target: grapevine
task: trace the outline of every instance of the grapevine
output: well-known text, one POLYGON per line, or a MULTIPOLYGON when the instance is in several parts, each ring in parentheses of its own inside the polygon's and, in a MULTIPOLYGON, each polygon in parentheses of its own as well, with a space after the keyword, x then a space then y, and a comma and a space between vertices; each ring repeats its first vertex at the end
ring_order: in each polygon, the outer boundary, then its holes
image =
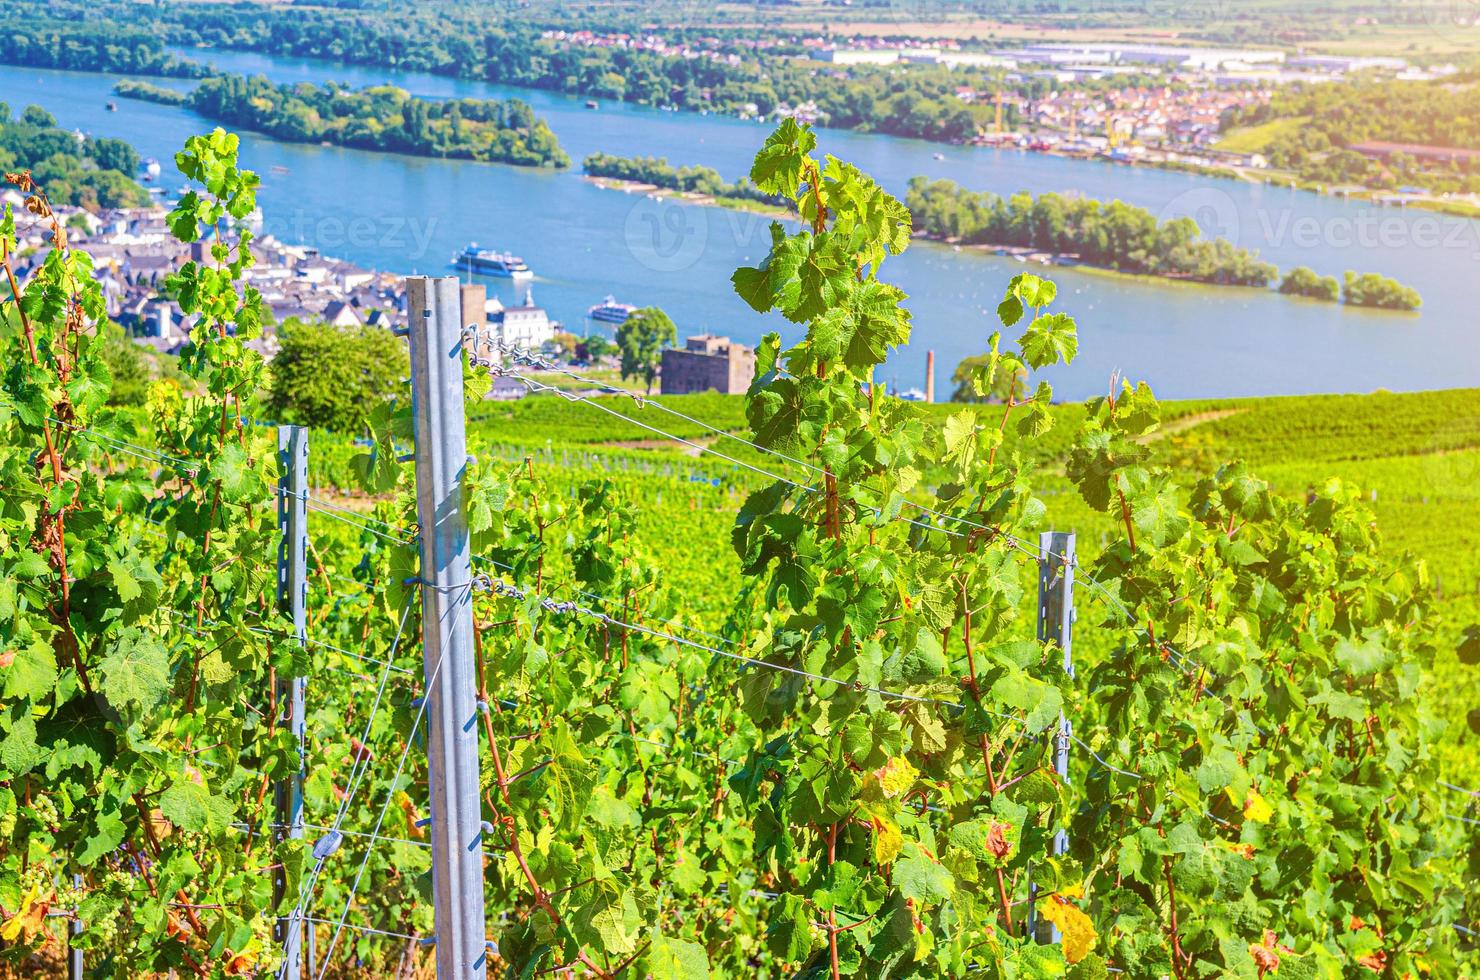
MULTIPOLYGON (((854 165, 818 153, 814 131, 787 120, 765 141, 749 177, 760 193, 789 200, 801 225, 773 224, 768 255, 731 281, 741 301, 787 326, 765 338, 743 409, 699 400, 695 418, 664 409, 647 431, 699 453, 693 476, 640 463, 594 475, 558 457, 473 444, 462 497, 470 533, 490 976, 699 977, 1206 977, 1463 976, 1473 973, 1473 815, 1439 778, 1444 736, 1424 697, 1434 657, 1455 629, 1437 620, 1426 565, 1385 548, 1363 496, 1334 480, 1291 498, 1233 462, 1184 483, 1153 448, 1164 414, 1147 385, 1119 382, 1081 408, 1055 404, 1049 377, 1089 342, 1046 278, 1014 276, 964 383, 999 404, 926 409, 886 396, 875 374, 910 337, 908 298, 886 275, 913 237, 909 211, 854 165), (1067 487, 1109 532, 1082 561, 1039 549, 1053 493, 1067 487), (1039 568, 1075 578, 1074 672, 1037 627, 1039 568), (1073 738, 1067 773, 1054 757, 1073 738)), ((169 214, 173 234, 202 248, 167 287, 193 324, 183 383, 155 382, 142 414, 108 408, 98 281, 27 173, 7 175, 27 196, 27 214, 0 224, 0 256, 11 273, 16 219, 49 222, 55 247, 29 282, 8 274, 0 340, 11 350, 0 394, 0 685, 0 960, 15 966, 74 941, 98 975, 272 976, 281 962, 273 922, 297 913, 317 935, 326 976, 409 974, 424 966, 432 931, 417 537, 407 397, 371 412, 369 449, 315 432, 309 457, 321 484, 358 487, 332 503, 310 491, 309 637, 301 650, 274 602, 273 449, 260 416, 265 366, 248 342, 264 324, 262 299, 247 283, 256 177, 238 166, 236 139, 220 130, 190 140, 176 162, 196 187, 169 214), (278 677, 309 676, 305 841, 281 839, 269 790, 301 763, 274 696, 278 677)), ((613 398, 570 397, 589 427, 535 404, 519 408, 521 447, 555 424, 588 441, 618 437, 654 406, 613 388, 613 398)), ((467 412, 488 417, 486 364, 470 363, 467 412)), ((522 352, 492 365, 539 391, 538 360, 522 352)))

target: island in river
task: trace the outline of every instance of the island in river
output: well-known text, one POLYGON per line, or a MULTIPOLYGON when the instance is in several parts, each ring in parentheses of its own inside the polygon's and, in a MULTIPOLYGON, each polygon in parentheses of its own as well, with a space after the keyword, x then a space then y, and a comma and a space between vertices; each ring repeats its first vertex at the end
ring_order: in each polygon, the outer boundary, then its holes
POLYGON ((188 93, 144 82, 125 80, 113 87, 117 95, 174 106, 184 106, 225 125, 248 128, 283 140, 331 144, 364 149, 547 168, 564 168, 571 162, 548 124, 526 103, 517 99, 421 99, 394 85, 371 86, 357 90, 331 82, 321 85, 276 85, 261 76, 223 74, 207 78, 188 93))
MULTIPOLYGON (((966 190, 950 180, 911 179, 905 201, 914 216, 916 236, 953 246, 1049 265, 1081 265, 1122 274, 1213 285, 1265 288, 1279 280, 1279 270, 1250 250, 1236 247, 1223 238, 1203 239, 1195 222, 1186 217, 1161 222, 1148 210, 1116 200, 1108 202, 1050 192, 1036 196, 1023 192, 1007 197, 966 190)), ((582 161, 587 179, 601 187, 677 199, 685 203, 756 211, 782 219, 795 215, 744 177, 727 183, 713 167, 675 166, 662 157, 623 157, 597 152, 582 161)), ((1371 272, 1361 277, 1348 273, 1347 282, 1368 283, 1368 289, 1350 288, 1342 296, 1347 303, 1385 309, 1417 309, 1417 292, 1371 272)), ((1292 287, 1288 275, 1280 290, 1287 295, 1315 295, 1292 287)), ((1309 270, 1295 270, 1298 282, 1309 270)))

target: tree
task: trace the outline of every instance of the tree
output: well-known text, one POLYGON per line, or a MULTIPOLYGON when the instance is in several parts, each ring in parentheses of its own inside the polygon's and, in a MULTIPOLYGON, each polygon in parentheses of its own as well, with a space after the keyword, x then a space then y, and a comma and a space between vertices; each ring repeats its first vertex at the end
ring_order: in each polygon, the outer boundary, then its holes
POLYGON ((663 348, 676 340, 676 327, 666 313, 655 307, 646 307, 635 311, 617 329, 616 340, 621 356, 621 374, 624 379, 642 379, 649 394, 658 374, 663 348))
POLYGON ((585 363, 595 363, 608 356, 617 352, 617 347, 612 341, 601 335, 597 334, 584 339, 577 349, 577 357, 585 363))
POLYGON ((389 331, 367 326, 339 327, 321 323, 304 323, 290 319, 280 327, 281 350, 271 364, 270 408, 282 421, 343 431, 358 431, 373 408, 390 398, 410 370, 406 346, 389 331))
POLYGON ((132 176, 137 172, 139 165, 139 156, 135 148, 125 141, 113 138, 93 138, 88 140, 84 150, 94 159, 100 169, 117 171, 126 176, 132 176))
POLYGON ((560 331, 553 335, 549 343, 560 351, 562 355, 574 355, 580 346, 580 338, 570 332, 560 331))
POLYGON ((57 121, 48 111, 38 105, 28 105, 24 110, 21 119, 23 123, 39 128, 53 128, 57 126, 57 121))
POLYGON ((139 406, 145 404, 149 384, 152 379, 151 369, 140 347, 117 326, 110 323, 105 328, 105 338, 101 351, 103 361, 111 378, 111 387, 107 402, 112 405, 139 406))

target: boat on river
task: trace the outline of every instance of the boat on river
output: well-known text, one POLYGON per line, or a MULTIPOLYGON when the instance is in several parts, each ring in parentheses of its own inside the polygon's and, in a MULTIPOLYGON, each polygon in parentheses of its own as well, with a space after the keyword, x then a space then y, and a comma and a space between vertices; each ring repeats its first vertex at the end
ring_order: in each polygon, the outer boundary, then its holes
POLYGON ((597 322, 616 324, 623 324, 637 308, 633 305, 617 302, 613 295, 607 295, 603 302, 590 307, 587 314, 588 318, 597 322))
POLYGON ((510 253, 479 249, 476 243, 471 243, 455 256, 452 265, 459 269, 472 273, 518 280, 533 278, 533 272, 523 259, 510 253))

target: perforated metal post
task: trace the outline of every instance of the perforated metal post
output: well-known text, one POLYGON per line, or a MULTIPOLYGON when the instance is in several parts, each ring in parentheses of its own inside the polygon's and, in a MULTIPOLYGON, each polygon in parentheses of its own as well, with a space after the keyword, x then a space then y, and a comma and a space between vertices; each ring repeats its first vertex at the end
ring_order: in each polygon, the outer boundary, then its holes
POLYGON ((413 395, 417 508, 420 531, 424 662, 426 681, 436 966, 439 980, 483 977, 486 966, 481 815, 471 589, 470 541, 462 501, 462 486, 467 460, 463 384, 463 329, 458 279, 414 277, 407 279, 413 395))
MULTIPOLYGON (((1075 535, 1071 532, 1048 531, 1040 533, 1039 552, 1039 593, 1037 637, 1041 641, 1055 643, 1061 648, 1065 673, 1072 679, 1074 675, 1072 656, 1072 627, 1074 620, 1073 592, 1075 553, 1075 535)), ((1054 767, 1061 781, 1067 782, 1068 757, 1072 724, 1061 713, 1055 741, 1054 767)), ((1029 931, 1040 943, 1055 943, 1059 941, 1058 931, 1052 924, 1038 918, 1036 913, 1037 885, 1030 880, 1029 931)), ((1052 853, 1059 856, 1067 851, 1067 832, 1061 829, 1055 835, 1052 853)))
MULTIPOLYGON (((302 426, 278 426, 278 453, 280 469, 277 498, 280 538, 278 558, 277 599, 281 611, 292 618, 294 639, 300 651, 306 649, 308 430, 302 426)), ((288 728, 299 748, 299 769, 275 785, 276 839, 303 839, 303 792, 305 741, 306 680, 304 676, 278 677, 276 695, 280 724, 288 728)), ((280 980, 300 980, 303 958, 303 911, 297 908, 278 922, 276 929, 285 954, 280 980)), ((280 904, 286 891, 286 873, 280 869, 274 873, 274 900, 280 904)))

